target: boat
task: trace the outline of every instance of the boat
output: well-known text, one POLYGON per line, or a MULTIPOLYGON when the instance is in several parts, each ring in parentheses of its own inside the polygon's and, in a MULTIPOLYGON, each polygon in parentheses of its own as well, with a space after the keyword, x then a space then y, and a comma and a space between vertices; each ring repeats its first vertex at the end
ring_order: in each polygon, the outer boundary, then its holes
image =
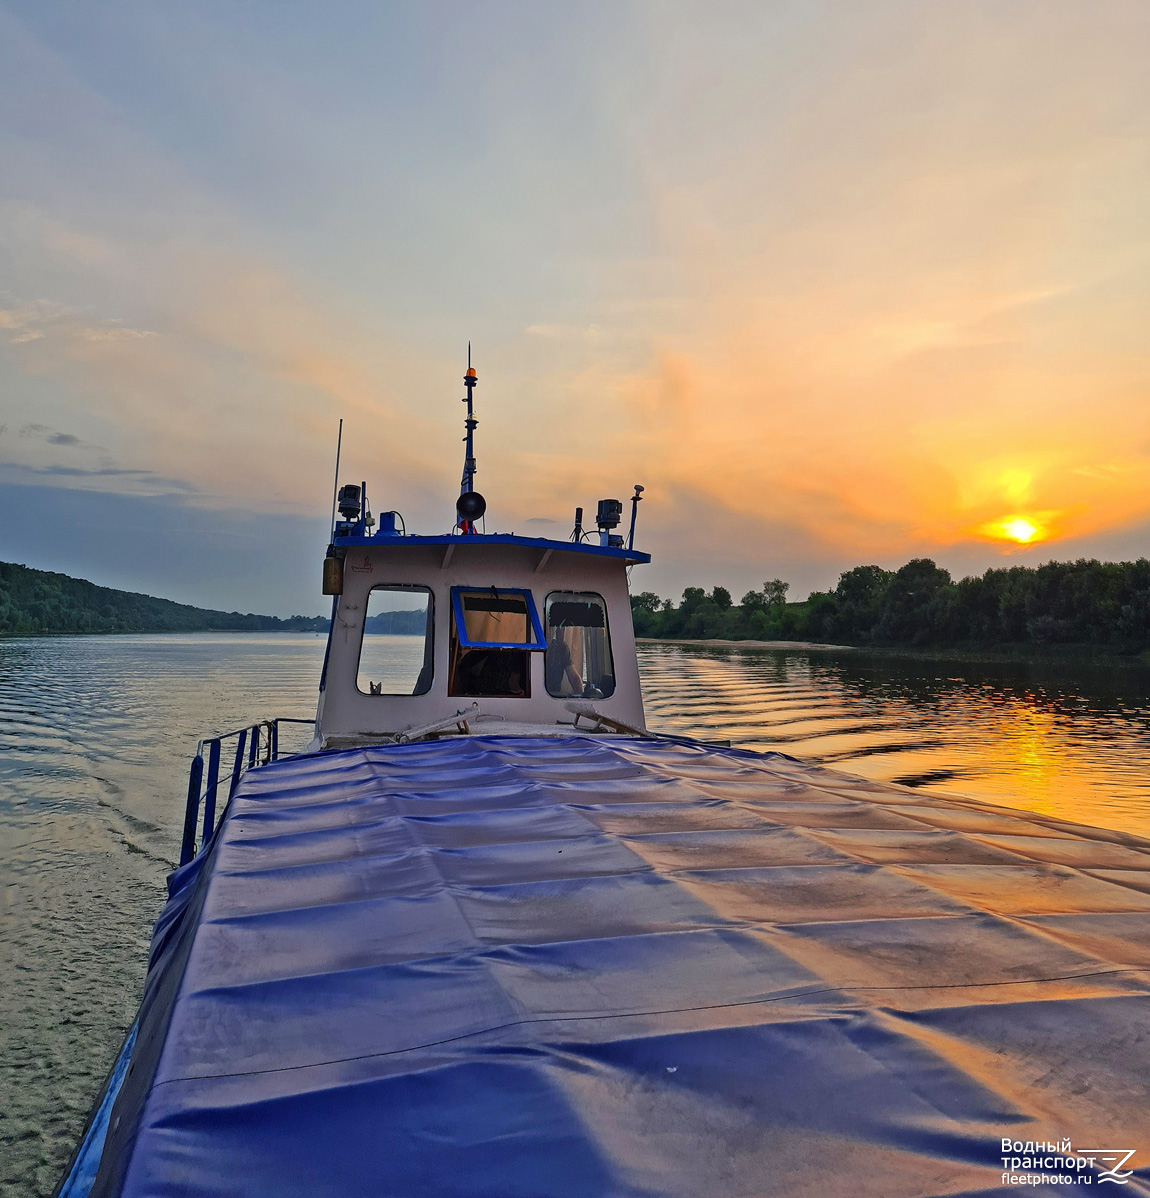
POLYGON ((468 363, 465 465, 451 533, 410 535, 396 512, 372 515, 364 484, 338 487, 323 577, 333 607, 310 746, 281 752, 278 718, 203 740, 192 761, 181 856, 154 932, 140 1010, 58 1192, 68 1198, 367 1195, 567 1196, 572 1195, 990 1195, 1022 1183, 1060 1194, 1107 1183, 1150 1195, 1150 843, 1123 833, 867 780, 791 758, 647 729, 629 604, 628 571, 651 560, 634 547, 638 486, 623 539, 623 500, 600 501, 593 531, 577 513, 569 540, 485 531, 486 503, 475 489, 473 370, 468 363))

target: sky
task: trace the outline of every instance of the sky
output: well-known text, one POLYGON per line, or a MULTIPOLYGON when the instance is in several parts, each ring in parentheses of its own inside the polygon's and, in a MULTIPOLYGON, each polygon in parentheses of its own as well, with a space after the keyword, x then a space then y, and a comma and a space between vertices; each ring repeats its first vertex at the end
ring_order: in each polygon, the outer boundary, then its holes
POLYGON ((575 509, 646 486, 636 544, 654 555, 631 585, 671 597, 689 584, 743 591, 779 576, 801 597, 853 566, 929 556, 959 575, 1055 559, 1146 556, 1150 524, 1150 9, 1143 0, 823 3, 527 2, 50 4, 0 0, 0 557, 196 604, 279 614, 318 613, 338 420, 345 419, 342 481, 366 481, 374 510, 399 509, 412 532, 447 532, 458 491, 467 341, 478 373, 477 486, 488 499, 488 530, 567 537, 575 509))

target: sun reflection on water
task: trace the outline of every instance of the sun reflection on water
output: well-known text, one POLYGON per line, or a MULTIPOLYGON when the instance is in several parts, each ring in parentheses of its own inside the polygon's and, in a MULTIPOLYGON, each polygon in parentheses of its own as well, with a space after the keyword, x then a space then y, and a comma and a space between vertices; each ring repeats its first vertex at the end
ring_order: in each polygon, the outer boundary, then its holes
POLYGON ((1150 670, 1027 662, 959 662, 861 652, 833 653, 796 650, 704 649, 686 646, 644 645, 641 650, 649 725, 709 737, 730 737, 735 744, 762 750, 774 749, 882 781, 895 781, 925 790, 958 794, 1077 822, 1150 836, 1150 705, 1145 698, 1150 670))

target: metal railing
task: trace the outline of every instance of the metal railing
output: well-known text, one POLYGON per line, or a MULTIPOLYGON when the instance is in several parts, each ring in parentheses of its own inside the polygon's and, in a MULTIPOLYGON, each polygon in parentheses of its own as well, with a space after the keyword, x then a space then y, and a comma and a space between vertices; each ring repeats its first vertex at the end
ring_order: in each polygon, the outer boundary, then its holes
POLYGON ((279 728, 281 724, 314 724, 314 719, 279 717, 201 740, 191 764, 180 855, 181 867, 192 860, 210 841, 216 826, 216 811, 220 786, 226 783, 228 787, 227 798, 231 798, 245 771, 280 759, 279 728), (220 768, 224 742, 234 738, 236 743, 231 772, 221 777, 220 768), (202 825, 198 849, 196 842, 197 824, 202 825), (207 766, 205 779, 205 747, 207 751, 207 766), (201 803, 203 808, 202 824, 199 817, 201 803))

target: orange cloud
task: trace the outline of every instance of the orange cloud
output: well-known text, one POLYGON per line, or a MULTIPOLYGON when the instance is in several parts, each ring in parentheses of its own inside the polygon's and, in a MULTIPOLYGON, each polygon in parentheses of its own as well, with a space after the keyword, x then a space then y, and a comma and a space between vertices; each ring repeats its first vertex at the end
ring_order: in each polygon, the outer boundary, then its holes
MULTIPOLYGON (((736 564, 777 547, 850 563, 965 547, 1021 553, 1133 524, 1150 516, 1150 355, 1144 330, 1150 272, 1150 162, 1145 155, 1145 6, 1117 4, 1102 18, 1031 5, 991 12, 974 6, 839 6, 833 19, 781 20, 778 6, 748 6, 736 21, 684 9, 634 20, 652 69, 633 85, 639 55, 625 54, 627 76, 608 80, 613 60, 596 61, 585 194, 601 197, 600 243, 569 235, 595 214, 549 209, 546 176, 574 144, 544 132, 527 150, 505 135, 498 163, 475 173, 506 198, 506 212, 445 198, 402 234, 433 247, 405 277, 378 284, 296 274, 252 249, 292 223, 245 231, 177 172, 163 194, 191 194, 168 240, 109 236, 22 209, 8 224, 22 255, 44 255, 35 277, 87 281, 91 295, 120 297, 129 310, 49 310, 5 300, 0 321, 19 369, 63 379, 75 408, 115 431, 118 461, 192 479, 204 502, 325 511, 335 419, 348 418, 345 471, 394 503, 415 492, 449 520, 460 455, 459 378, 466 332, 455 294, 464 274, 488 340, 477 347, 480 480, 495 527, 534 517, 566 518, 574 505, 645 483, 651 548, 736 564), (421 265, 466 244, 489 275, 469 261, 450 281, 421 265), (544 265, 524 270, 531 241, 517 226, 546 218, 544 265), (410 290, 416 298, 402 336, 379 317, 410 290), (502 228, 501 251, 484 257, 476 209, 502 228)), ((391 226, 374 210, 346 208, 362 219, 337 249, 385 242, 391 226)), ((95 157, 114 160, 137 142, 128 132, 95 157)), ((414 179, 427 165, 423 158, 387 164, 414 179)), ((504 122, 526 108, 510 92, 504 122)))
MULTIPOLYGON (((24 373, 53 377, 67 385, 85 416, 107 426, 120 460, 145 464, 150 472, 192 481, 198 503, 251 506, 256 510, 322 511, 326 505, 337 419, 344 416, 349 430, 344 461, 350 473, 378 477, 384 464, 392 486, 420 490, 439 475, 443 483, 453 470, 434 453, 435 423, 408 400, 408 387, 426 384, 410 355, 339 310, 339 303, 306 298, 303 283, 250 258, 197 247, 105 243, 98 262, 85 257, 82 268, 102 279, 109 290, 128 291, 154 327, 135 329, 120 318, 38 301, 0 311, 0 333, 13 345, 13 359, 24 373)), ((93 239, 50 221, 44 249, 53 253, 93 239)), ((65 486, 116 487, 115 476, 76 474, 65 486)))

